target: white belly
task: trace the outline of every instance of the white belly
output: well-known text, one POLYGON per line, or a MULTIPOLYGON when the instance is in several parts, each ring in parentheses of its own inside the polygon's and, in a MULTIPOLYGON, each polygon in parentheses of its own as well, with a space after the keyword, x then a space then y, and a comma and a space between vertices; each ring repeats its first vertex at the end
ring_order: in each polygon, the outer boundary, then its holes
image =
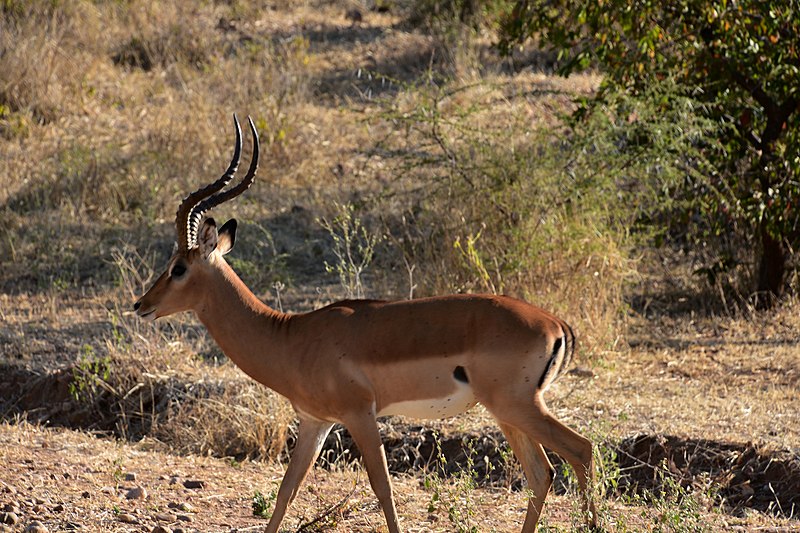
POLYGON ((455 391, 446 397, 415 400, 398 402, 384 406, 380 411, 377 416, 401 415, 412 418, 427 419, 445 418, 455 416, 473 407, 477 401, 469 384, 457 382, 455 391))

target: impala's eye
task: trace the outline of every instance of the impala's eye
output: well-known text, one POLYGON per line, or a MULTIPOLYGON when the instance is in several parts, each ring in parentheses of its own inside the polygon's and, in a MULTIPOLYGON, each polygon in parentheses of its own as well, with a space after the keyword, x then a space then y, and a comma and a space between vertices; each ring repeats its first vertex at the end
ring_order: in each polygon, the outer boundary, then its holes
POLYGON ((178 278, 182 276, 186 271, 187 270, 185 266, 186 265, 180 264, 182 263, 178 263, 173 266, 171 273, 172 278, 178 278))

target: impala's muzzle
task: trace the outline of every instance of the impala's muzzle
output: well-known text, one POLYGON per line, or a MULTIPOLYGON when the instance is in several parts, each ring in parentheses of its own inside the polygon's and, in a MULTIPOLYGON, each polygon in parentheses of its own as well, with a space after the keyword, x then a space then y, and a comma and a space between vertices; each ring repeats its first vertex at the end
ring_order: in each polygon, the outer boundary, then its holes
POLYGON ((135 303, 133 307, 134 310, 139 317, 146 320, 153 320, 156 318, 155 314, 156 308, 146 309, 141 309, 141 300, 135 303))

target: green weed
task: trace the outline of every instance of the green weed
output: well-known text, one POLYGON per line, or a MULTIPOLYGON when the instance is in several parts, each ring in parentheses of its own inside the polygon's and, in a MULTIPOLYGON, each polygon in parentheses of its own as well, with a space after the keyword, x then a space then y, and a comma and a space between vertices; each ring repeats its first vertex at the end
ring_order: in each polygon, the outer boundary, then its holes
POLYGON ((106 384, 110 377, 111 364, 109 356, 98 356, 91 345, 84 344, 82 348, 78 361, 72 370, 73 376, 72 380, 69 384, 69 390, 70 394, 77 402, 86 403, 91 403, 101 387, 106 384))
POLYGON ((269 493, 265 494, 258 490, 255 491, 252 500, 252 514, 256 517, 268 519, 272 516, 272 511, 277 495, 277 489, 273 488, 269 493))
POLYGON ((477 511, 475 506, 476 472, 473 458, 475 451, 471 443, 467 441, 467 447, 465 451, 467 462, 465 468, 450 477, 447 473, 447 460, 442 451, 441 444, 437 434, 436 438, 436 455, 432 472, 425 475, 423 485, 431 494, 427 509, 428 513, 445 512, 453 529, 459 533, 475 533, 479 531, 475 521, 477 511))
POLYGON ((466 237, 462 245, 461 237, 457 236, 453 247, 460 252, 467 268, 473 272, 475 277, 479 282, 482 290, 495 294, 503 291, 502 278, 498 277, 499 287, 495 286, 494 278, 484 263, 484 257, 479 251, 477 247, 477 243, 481 236, 481 230, 476 235, 471 234, 466 237))
POLYGON ((331 220, 324 218, 318 219, 318 223, 327 231, 333 242, 332 251, 336 258, 336 263, 325 262, 325 267, 327 272, 336 274, 348 298, 364 298, 363 274, 373 260, 376 244, 382 239, 379 235, 370 232, 356 214, 355 207, 351 204, 343 204, 335 203, 336 214, 331 220))
POLYGON ((650 509, 642 512, 651 518, 653 531, 657 533, 698 533, 706 530, 707 528, 700 512, 700 505, 697 499, 690 489, 682 486, 679 481, 667 473, 666 463, 655 470, 659 483, 659 490, 645 491, 643 495, 634 497, 634 501, 639 500, 650 509))

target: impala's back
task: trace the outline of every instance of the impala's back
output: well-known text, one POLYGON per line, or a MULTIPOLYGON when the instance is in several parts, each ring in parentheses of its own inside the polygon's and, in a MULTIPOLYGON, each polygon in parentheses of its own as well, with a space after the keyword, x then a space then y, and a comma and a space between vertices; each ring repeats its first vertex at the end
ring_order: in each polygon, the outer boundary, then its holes
POLYGON ((304 333, 298 336, 293 354, 304 369, 303 379, 314 383, 321 403, 329 403, 331 395, 350 394, 355 386, 374 392, 377 411, 382 415, 404 415, 416 418, 441 418, 457 415, 493 393, 501 382, 507 387, 520 387, 531 397, 547 388, 566 368, 574 347, 574 337, 569 326, 543 310, 513 298, 487 295, 455 295, 398 302, 368 301, 342 301, 310 313, 290 316, 290 328, 304 333), (334 390, 339 382, 339 374, 349 376, 351 390, 334 390))

